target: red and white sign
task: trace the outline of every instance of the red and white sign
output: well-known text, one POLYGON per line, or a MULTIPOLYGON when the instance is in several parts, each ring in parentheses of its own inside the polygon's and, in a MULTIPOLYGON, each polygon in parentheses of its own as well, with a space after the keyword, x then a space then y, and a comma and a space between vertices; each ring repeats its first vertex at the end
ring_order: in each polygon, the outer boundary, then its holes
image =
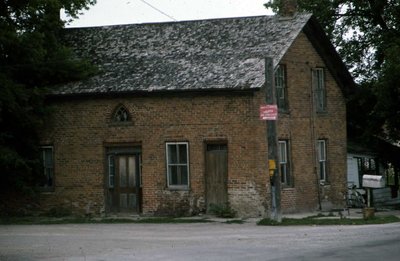
POLYGON ((278 114, 278 109, 277 105, 261 105, 259 110, 260 114, 260 120, 277 120, 278 114))

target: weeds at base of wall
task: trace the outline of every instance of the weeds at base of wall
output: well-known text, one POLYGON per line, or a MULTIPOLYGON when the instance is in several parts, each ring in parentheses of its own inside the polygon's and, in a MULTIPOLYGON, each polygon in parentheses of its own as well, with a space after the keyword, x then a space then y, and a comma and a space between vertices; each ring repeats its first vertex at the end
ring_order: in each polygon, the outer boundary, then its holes
POLYGON ((233 218, 236 216, 237 212, 233 209, 230 207, 229 203, 225 203, 227 204, 210 204, 209 210, 210 212, 218 217, 223 218, 233 218))
POLYGON ((241 219, 236 219, 232 220, 228 220, 223 223, 227 224, 241 224, 245 223, 245 221, 241 219))
POLYGON ((50 209, 44 214, 44 216, 51 217, 59 218, 64 217, 70 216, 72 215, 72 211, 70 209, 63 207, 54 207, 50 209))
POLYGON ((333 219, 325 219, 320 216, 316 216, 308 217, 300 219, 288 218, 283 218, 281 223, 267 218, 259 221, 256 225, 273 226, 282 226, 305 225, 361 225, 378 224, 382 224, 400 222, 400 218, 396 216, 390 215, 391 216, 374 217, 366 219, 351 219, 347 218, 333 219))
POLYGON ((63 224, 122 224, 126 223, 145 224, 179 224, 202 223, 209 223, 214 221, 205 218, 199 219, 198 218, 194 219, 177 218, 169 217, 140 218, 99 218, 77 217, 65 217, 61 218, 51 217, 45 217, 14 217, 0 218, 0 224, 5 225, 40 225, 63 224))

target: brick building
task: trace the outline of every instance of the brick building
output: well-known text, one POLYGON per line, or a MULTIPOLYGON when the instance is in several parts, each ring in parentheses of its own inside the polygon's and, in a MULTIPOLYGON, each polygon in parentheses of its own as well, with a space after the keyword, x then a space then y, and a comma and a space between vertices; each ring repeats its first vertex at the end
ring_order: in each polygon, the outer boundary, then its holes
POLYGON ((75 213, 91 213, 138 212, 144 215, 189 215, 206 211, 210 204, 228 204, 242 216, 261 216, 269 213, 271 204, 266 122, 259 119, 259 106, 265 103, 265 57, 273 58, 279 111, 278 122, 278 142, 282 188, 282 211, 286 213, 333 207, 342 205, 346 186, 346 122, 345 97, 354 82, 316 20, 310 14, 298 14, 291 17, 267 16, 149 24, 127 25, 71 29, 66 29, 66 39, 79 57, 88 57, 99 67, 99 73, 87 80, 58 87, 48 96, 48 102, 54 109, 47 128, 42 132, 43 156, 47 182, 42 185, 41 203, 44 208, 59 206, 71 209, 75 213))

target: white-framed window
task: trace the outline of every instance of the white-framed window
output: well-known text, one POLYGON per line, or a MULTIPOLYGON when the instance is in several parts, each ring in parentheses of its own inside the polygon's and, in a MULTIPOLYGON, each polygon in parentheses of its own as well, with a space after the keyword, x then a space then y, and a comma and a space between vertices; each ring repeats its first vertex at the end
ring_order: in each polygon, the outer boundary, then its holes
POLYGON ((312 83, 313 87, 315 104, 316 110, 318 112, 325 112, 327 108, 326 95, 325 76, 324 69, 322 68, 315 68, 313 69, 312 70, 312 83))
POLYGON ((108 155, 108 182, 109 188, 114 188, 115 176, 115 156, 113 155, 108 155))
POLYGON ((282 111, 287 111, 288 109, 287 94, 286 73, 286 67, 283 65, 278 65, 278 66, 275 72, 275 80, 276 94, 278 109, 282 111))
POLYGON ((319 139, 317 142, 318 163, 319 164, 318 169, 318 170, 320 181, 327 181, 327 157, 326 140, 322 139, 319 139))
POLYGON ((167 179, 167 183, 169 188, 188 188, 189 184, 189 151, 188 146, 189 148, 188 142, 166 142, 166 157, 167 179))
POLYGON ((292 185, 290 173, 289 150, 289 141, 287 140, 279 140, 278 142, 279 162, 280 171, 282 184, 286 186, 290 186, 292 185))
POLYGON ((40 146, 41 158, 43 175, 42 178, 39 183, 39 187, 43 190, 50 191, 54 190, 54 163, 53 146, 42 146, 41 148, 40 146))

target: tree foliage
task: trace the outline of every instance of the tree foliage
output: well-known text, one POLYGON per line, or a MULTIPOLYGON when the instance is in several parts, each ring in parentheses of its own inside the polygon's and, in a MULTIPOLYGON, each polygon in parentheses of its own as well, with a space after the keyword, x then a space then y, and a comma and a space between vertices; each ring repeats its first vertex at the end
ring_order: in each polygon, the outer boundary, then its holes
MULTIPOLYGON (((400 138, 400 4, 399 0, 297 0, 299 10, 313 13, 325 29, 327 34, 359 84, 361 90, 348 102, 348 110, 349 134, 356 138, 362 137, 364 141, 377 136, 397 142, 400 138)), ((279 12, 284 0, 271 0, 265 6, 279 12)))
POLYGON ((60 9, 64 9, 72 17, 76 17, 79 11, 96 2, 92 0, 2 0, 0 4, 0 166, 1 190, 17 188, 21 189, 33 184, 40 175, 40 164, 38 149, 38 130, 42 125, 47 112, 44 103, 44 96, 49 86, 85 77, 94 70, 88 62, 74 60, 70 50, 60 41, 64 24, 60 17, 60 9))

